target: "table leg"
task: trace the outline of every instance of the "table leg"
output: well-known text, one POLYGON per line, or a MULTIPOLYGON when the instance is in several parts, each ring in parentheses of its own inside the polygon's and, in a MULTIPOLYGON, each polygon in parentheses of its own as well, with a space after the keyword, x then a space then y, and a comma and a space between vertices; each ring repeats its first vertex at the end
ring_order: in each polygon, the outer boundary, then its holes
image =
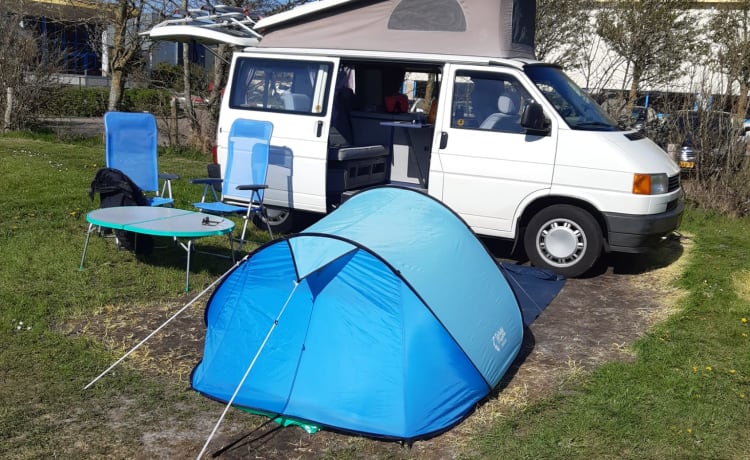
POLYGON ((388 161, 386 165, 386 183, 391 183, 392 179, 391 174, 395 159, 395 149, 394 145, 395 139, 395 127, 390 125, 390 136, 389 157, 388 161))
POLYGON ((181 241, 175 237, 175 242, 181 246, 186 252, 186 275, 185 292, 189 292, 189 280, 190 260, 193 244, 193 240, 191 239, 188 240, 187 244, 185 244, 181 241))
POLYGON ((186 277, 185 292, 189 292, 189 278, 190 262, 190 258, 192 250, 193 240, 191 239, 192 240, 188 240, 187 246, 186 250, 187 250, 186 274, 186 277))

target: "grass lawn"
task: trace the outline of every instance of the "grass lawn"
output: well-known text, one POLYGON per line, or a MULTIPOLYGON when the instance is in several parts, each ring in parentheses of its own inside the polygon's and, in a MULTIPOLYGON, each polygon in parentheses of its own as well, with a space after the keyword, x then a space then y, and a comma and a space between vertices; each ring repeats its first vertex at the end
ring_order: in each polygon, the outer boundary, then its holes
MULTIPOLYGON (((156 241, 162 247, 145 263, 126 251, 116 252, 112 240, 92 236, 84 270, 78 270, 86 226, 85 213, 99 206, 87 197, 88 185, 103 161, 103 146, 96 142, 71 143, 5 136, 0 138, 0 176, 5 191, 0 212, 0 458, 172 458, 174 451, 158 452, 144 442, 143 426, 164 437, 162 444, 178 442, 169 438, 173 426, 193 426, 197 434, 184 458, 196 455, 216 418, 196 416, 208 408, 217 415, 218 405, 186 389, 188 378, 143 371, 151 358, 143 353, 135 360, 145 365, 121 365, 86 392, 83 387, 125 351, 124 343, 133 344, 143 337, 109 337, 109 323, 118 320, 140 321, 138 312, 162 303, 174 312, 229 268, 231 261, 195 253, 191 262, 191 295, 184 295, 184 250, 168 241, 156 241), (95 340, 89 330, 96 330, 106 340, 95 340)), ((633 345, 637 359, 627 363, 614 363, 578 376, 552 397, 504 415, 489 431, 473 434, 460 456, 467 458, 648 458, 690 458, 749 459, 750 455, 750 239, 750 220, 727 219, 689 210, 682 228, 694 236, 694 248, 677 283, 688 294, 678 301, 677 312, 633 345)), ((159 169, 188 178, 205 176, 205 158, 161 155, 159 169)), ((175 206, 189 210, 202 191, 184 178, 174 183, 175 206)), ((325 455, 329 458, 370 458, 373 451, 359 451, 355 446, 325 455)), ((226 237, 213 237, 198 241, 205 250, 227 250, 226 237)), ((278 458, 297 457, 291 447, 278 458)), ((252 236, 261 242, 267 235, 257 230, 252 236)), ((247 424, 247 415, 234 415, 247 424)))
POLYGON ((636 459, 749 459, 750 453, 750 305, 750 221, 746 219, 727 219, 692 210, 687 212, 681 228, 694 236, 694 246, 677 285, 687 293, 676 306, 678 311, 633 345, 637 358, 635 362, 608 364, 591 373, 578 376, 556 396, 508 415, 488 433, 479 433, 474 441, 476 447, 467 458, 589 459, 625 458, 636 459))
MULTIPOLYGON (((122 445, 125 452, 140 443, 137 436, 124 421, 121 430, 112 430, 104 421, 111 409, 129 405, 144 415, 163 405, 177 406, 187 398, 192 406, 206 404, 201 397, 184 391, 185 381, 148 379, 121 366, 108 376, 107 384, 82 391, 84 385, 109 365, 115 355, 85 333, 68 325, 70 321, 81 325, 80 318, 108 319, 106 313, 126 306, 132 310, 156 303, 166 303, 175 311, 229 268, 232 261, 198 253, 191 256, 191 295, 184 295, 185 251, 167 239, 157 240, 158 248, 145 264, 128 251, 116 251, 113 240, 92 236, 83 271, 78 271, 86 228, 85 213, 98 207, 98 196, 92 203, 87 192, 96 171, 103 166, 103 146, 97 142, 70 144, 24 138, 0 137, 0 175, 5 192, 0 208, 3 217, 0 226, 0 396, 0 458, 21 458, 127 456, 112 450, 113 445, 122 445)), ((207 159, 160 156, 160 170, 177 174, 184 178, 205 177, 207 159)), ((173 184, 176 207, 191 209, 191 203, 200 199, 202 188, 182 178, 173 184)), ((199 249, 228 254, 228 240, 225 236, 198 240, 199 249)), ((119 344, 138 342, 134 337, 122 339, 119 344)), ((262 232, 252 232, 259 241, 267 236, 262 232)))

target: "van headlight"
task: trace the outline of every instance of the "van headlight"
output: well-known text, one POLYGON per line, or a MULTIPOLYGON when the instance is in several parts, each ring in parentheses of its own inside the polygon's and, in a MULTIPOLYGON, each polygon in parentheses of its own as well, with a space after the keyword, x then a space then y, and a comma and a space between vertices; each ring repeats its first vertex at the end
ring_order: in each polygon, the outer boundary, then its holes
POLYGON ((634 174, 633 179, 633 188, 632 190, 634 194, 645 195, 654 195, 668 193, 668 178, 667 174, 661 173, 659 174, 634 174))

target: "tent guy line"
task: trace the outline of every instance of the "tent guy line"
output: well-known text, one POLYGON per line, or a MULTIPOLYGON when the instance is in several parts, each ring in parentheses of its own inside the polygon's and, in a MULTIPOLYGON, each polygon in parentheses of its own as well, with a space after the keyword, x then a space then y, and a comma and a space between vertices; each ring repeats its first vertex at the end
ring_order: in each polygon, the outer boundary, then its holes
POLYGON ((87 390, 95 383, 103 377, 135 351, 155 335, 168 324, 176 318, 196 302, 211 289, 222 281, 231 271, 242 263, 248 256, 239 261, 212 283, 189 302, 148 335, 100 374, 84 387, 83 390, 87 390))
POLYGON ((302 232, 268 242, 247 255, 86 386, 86 390, 213 288, 205 313, 206 328, 204 355, 190 376, 192 389, 225 405, 197 459, 204 455, 232 406, 275 415, 294 425, 304 423, 382 438, 413 441, 441 433, 461 421, 496 386, 520 350, 524 325, 530 324, 555 296, 565 281, 532 267, 506 267, 498 262, 459 216, 434 198, 404 187, 375 187, 357 194, 336 210, 302 232))
POLYGON ((232 405, 240 390, 254 366, 261 353, 265 347, 273 332, 278 325, 280 320, 288 306, 296 291, 299 284, 296 280, 294 286, 276 317, 272 323, 263 341, 254 356, 240 381, 230 399, 227 403, 218 420, 200 452, 195 459, 199 460, 203 456, 221 424, 232 405))
POLYGON ((414 440, 435 435, 458 423, 494 388, 519 351, 523 332, 521 311, 511 287, 492 255, 455 213, 434 198, 403 187, 375 187, 352 196, 343 205, 300 233, 276 240, 258 249, 216 288, 206 308, 207 327, 203 358, 191 375, 192 389, 221 403, 280 416, 338 430, 390 439, 414 440), (264 345, 270 322, 288 301, 283 317, 264 345), (245 383, 236 391, 251 359, 262 349, 245 383))

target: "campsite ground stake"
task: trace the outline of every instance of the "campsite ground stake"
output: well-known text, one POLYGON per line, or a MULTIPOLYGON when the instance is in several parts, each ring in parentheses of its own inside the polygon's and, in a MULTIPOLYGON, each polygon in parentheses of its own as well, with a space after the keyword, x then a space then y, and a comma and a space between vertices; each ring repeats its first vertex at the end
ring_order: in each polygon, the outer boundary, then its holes
POLYGON ((278 324, 287 307, 290 300, 296 291, 297 287, 299 286, 299 282, 295 281, 294 286, 284 303, 269 329, 264 339, 248 367, 242 378, 236 387, 234 392, 227 404, 200 452, 196 458, 198 460, 203 456, 216 433, 219 427, 240 390, 257 360, 278 324))
POLYGON ((91 387, 96 382, 110 371, 158 332, 178 316, 182 313, 222 280, 237 266, 244 260, 244 258, 238 262, 231 268, 216 280, 189 302, 174 314, 161 325, 153 331, 147 336, 104 371, 82 389, 85 390, 91 387))

